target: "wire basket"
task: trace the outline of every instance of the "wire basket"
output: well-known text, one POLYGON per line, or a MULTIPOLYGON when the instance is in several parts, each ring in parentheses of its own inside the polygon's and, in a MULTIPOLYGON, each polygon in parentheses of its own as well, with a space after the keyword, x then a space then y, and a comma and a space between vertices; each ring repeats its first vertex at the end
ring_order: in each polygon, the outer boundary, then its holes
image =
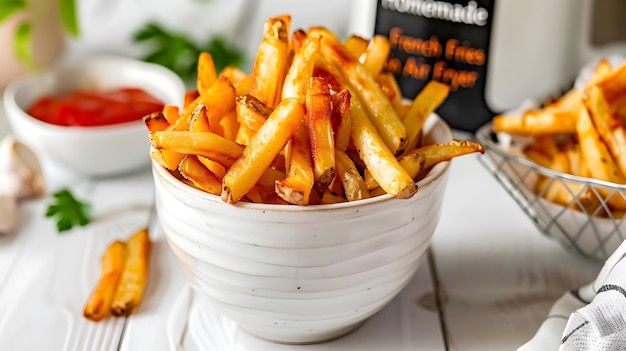
POLYGON ((626 198, 626 186, 562 173, 541 166, 523 157, 515 140, 508 146, 493 133, 491 123, 487 123, 476 132, 476 138, 485 148, 487 157, 480 157, 481 162, 518 204, 544 235, 556 240, 568 249, 574 250, 583 256, 595 260, 606 260, 626 237, 626 211, 619 213, 612 209, 608 204, 609 199, 616 197, 626 198), (544 199, 545 195, 553 185, 564 187, 571 201, 565 204, 558 204, 544 199), (589 208, 585 200, 592 196, 597 206, 589 208), (540 178, 546 181, 539 182, 540 178))

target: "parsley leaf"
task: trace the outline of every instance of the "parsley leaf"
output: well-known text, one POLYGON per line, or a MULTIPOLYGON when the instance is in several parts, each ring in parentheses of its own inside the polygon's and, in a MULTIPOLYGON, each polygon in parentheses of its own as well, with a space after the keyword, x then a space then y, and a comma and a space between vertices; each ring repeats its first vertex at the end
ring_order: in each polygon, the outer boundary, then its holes
POLYGON ((228 45, 228 41, 224 38, 220 36, 216 36, 209 39, 206 43, 199 45, 189 39, 185 34, 170 32, 154 22, 149 22, 134 34, 133 39, 134 43, 146 43, 152 46, 151 51, 141 59, 145 61, 159 64, 168 68, 176 73, 187 83, 193 83, 197 76, 197 64, 198 58, 201 52, 209 52, 212 56, 218 73, 225 67, 230 65, 240 67, 244 62, 244 54, 240 50, 228 45))
POLYGON ((73 196, 69 189, 62 189, 51 195, 54 200, 48 207, 45 214, 46 218, 54 217, 56 220, 56 224, 58 232, 61 232, 69 230, 75 226, 83 226, 87 224, 91 221, 91 205, 78 199, 73 196))

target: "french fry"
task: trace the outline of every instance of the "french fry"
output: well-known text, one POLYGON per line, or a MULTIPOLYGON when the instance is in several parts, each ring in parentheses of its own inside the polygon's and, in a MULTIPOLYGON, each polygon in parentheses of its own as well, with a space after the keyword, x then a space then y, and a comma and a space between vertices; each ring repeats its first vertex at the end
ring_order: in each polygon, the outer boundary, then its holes
MULTIPOLYGON (((581 108, 577 126, 577 133, 582 154, 593 178, 620 184, 626 184, 626 178, 620 171, 606 145, 602 142, 599 134, 593 124, 588 112, 585 108, 581 108)), ((626 200, 619 194, 615 194, 607 199, 608 204, 617 210, 626 210, 626 200)), ((598 189, 603 196, 607 197, 610 195, 606 189, 598 189)))
POLYGON ((435 111, 448 96, 450 89, 448 85, 441 83, 437 81, 431 80, 424 87, 416 96, 413 101, 411 107, 402 120, 402 122, 406 129, 407 135, 407 141, 406 146, 408 151, 415 149, 418 145, 423 125, 430 114, 435 111))
POLYGON ((405 151, 407 140, 407 131, 394 108, 382 89, 373 77, 369 75, 362 64, 347 51, 332 32, 320 27, 313 27, 309 30, 308 35, 317 35, 322 37, 319 56, 323 56, 338 68, 356 95, 362 101, 367 102, 364 106, 378 133, 394 156, 405 151))
POLYGON ((230 81, 233 86, 236 86, 245 79, 250 76, 236 66, 229 66, 231 65, 224 67, 224 69, 220 72, 219 77, 225 77, 230 81))
POLYGON ((236 93, 234 87, 226 77, 220 77, 210 87, 205 94, 202 94, 199 103, 206 106, 206 114, 209 125, 211 129, 210 130, 221 135, 224 135, 220 123, 221 118, 229 112, 235 109, 235 101, 236 93))
POLYGON ((315 177, 315 187, 319 192, 329 186, 335 175, 335 151, 334 138, 331 121, 331 98, 329 86, 324 78, 318 77, 313 77, 310 80, 306 94, 306 107, 307 111, 306 118, 313 162, 313 169, 315 177))
POLYGON ((347 51, 352 54, 354 58, 359 59, 364 54, 367 49, 369 44, 369 40, 361 36, 354 34, 352 34, 344 41, 344 45, 347 51))
POLYGON ((347 89, 343 89, 332 95, 332 107, 331 120, 332 128, 334 132, 335 148, 344 151, 348 148, 350 141, 352 125, 352 120, 350 106, 350 99, 351 95, 347 89))
MULTIPOLYGON (((626 176, 626 129, 622 121, 612 110, 600 86, 591 86, 585 91, 585 95, 583 101, 600 136, 608 148, 622 174, 626 176)), ((624 78, 626 81, 626 74, 624 78)))
POLYGON ((284 18, 276 17, 267 20, 264 25, 262 39, 258 48, 252 72, 252 83, 250 94, 256 97, 268 106, 273 108, 280 99, 280 92, 282 89, 282 83, 287 70, 289 50, 288 34, 289 28, 284 18))
POLYGON ((336 154, 337 170, 337 177, 341 180, 343 187, 345 196, 348 201, 354 201, 369 198, 369 193, 367 188, 365 182, 358 171, 354 163, 346 153, 339 149, 334 150, 336 154))
POLYGON ((116 316, 127 316, 135 310, 142 300, 147 283, 151 248, 151 242, 149 236, 148 229, 145 228, 134 233, 127 242, 127 255, 123 271, 119 280, 111 306, 112 313, 116 316))
POLYGON ((169 123, 162 112, 157 111, 143 117, 144 124, 145 124, 148 131, 153 131, 164 130, 168 128, 170 124, 169 123))
POLYGON ((212 55, 208 52, 201 52, 199 55, 197 65, 198 75, 197 73, 196 87, 197 91, 201 93, 206 91, 217 79, 217 74, 215 64, 212 55))
POLYGON ((399 160, 400 165, 405 169, 412 179, 416 179, 421 172, 428 169, 441 162, 448 161, 456 157, 477 152, 483 154, 485 151, 482 145, 472 141, 464 140, 453 140, 447 143, 427 145, 413 150, 403 155, 399 160))
POLYGON ((287 98, 297 98, 304 100, 308 83, 313 75, 315 63, 315 58, 319 51, 320 43, 320 37, 306 36, 301 48, 297 51, 295 53, 288 71, 285 77, 282 89, 282 99, 287 98))
POLYGON ((395 110, 398 112, 400 118, 402 119, 404 115, 404 110, 403 96, 399 85, 395 76, 392 72, 381 72, 377 77, 377 81, 380 86, 387 96, 395 110))
POLYGON ((401 165, 385 144, 367 115, 359 99, 353 96, 351 99, 351 104, 353 125, 351 134, 353 142, 358 151, 361 158, 369 171, 380 186, 386 193, 399 198, 410 198, 418 191, 417 186, 411 177, 401 165))
POLYGON ((236 96, 236 102, 237 120, 242 125, 253 131, 259 130, 271 113, 273 109, 266 105, 260 100, 253 96, 248 94, 249 95, 236 96))
POLYGON ((211 131, 206 111, 206 105, 198 104, 195 110, 192 112, 192 116, 190 122, 190 126, 189 130, 193 132, 207 132, 211 131))
POLYGON ((121 241, 113 241, 107 248, 101 260, 101 266, 102 274, 98 284, 85 306, 83 312, 83 316, 88 319, 94 321, 99 321, 111 315, 110 305, 113 299, 118 282, 122 274, 127 254, 127 248, 125 243, 121 241))
POLYGON ((299 125, 303 121, 305 112, 304 104, 297 99, 283 99, 250 141, 241 154, 227 171, 222 181, 222 190, 221 197, 223 201, 233 204, 237 202, 253 187, 285 145, 291 138, 299 125))
POLYGON ((248 75, 236 84, 235 87, 236 95, 238 96, 250 94, 250 92, 252 88, 252 78, 254 78, 250 75, 248 75))
POLYGON ((226 113, 220 120, 219 124, 221 128, 222 132, 222 136, 231 141, 236 141, 236 137, 239 129, 240 128, 240 124, 237 119, 237 112, 235 108, 226 113))
POLYGON ((307 36, 306 32, 302 29, 296 29, 292 34, 290 44, 290 51, 293 53, 299 51, 304 44, 307 38, 307 36))
POLYGON ((513 135, 526 136, 532 136, 546 134, 569 133, 575 133, 576 129, 577 114, 575 109, 571 109, 561 110, 553 109, 551 110, 537 110, 529 111, 520 116, 516 115, 501 115, 493 117, 493 129, 495 133, 505 132, 513 135))
POLYGON ((221 192, 221 180, 217 178, 215 174, 208 169, 195 155, 186 155, 181 162, 179 166, 180 174, 186 179, 193 183, 195 187, 208 193, 220 196, 221 192))
MULTIPOLYGON (((184 96, 183 107, 186 108, 196 100, 199 96, 200 95, 197 89, 195 89, 193 90, 187 91, 184 96)), ((175 123, 170 123, 173 124, 175 123)))
POLYGON ((163 108, 162 112, 169 125, 175 125, 176 121, 180 118, 179 109, 179 107, 174 105, 165 105, 163 108))
POLYGON ((391 48, 388 38, 382 35, 374 35, 365 51, 363 65, 366 72, 372 77, 376 79, 381 72, 386 63, 391 48))
POLYGON ((155 150, 168 150, 176 152, 180 154, 192 154, 206 157, 228 167, 241 155, 244 147, 223 137, 211 132, 172 131, 157 131, 149 134, 150 143, 155 150))
POLYGON ((291 204, 302 205, 308 205, 315 178, 312 164, 311 147, 309 141, 309 135, 307 127, 305 123, 301 123, 293 136, 285 148, 286 149, 287 175, 285 179, 275 181, 275 190, 279 197, 291 204))

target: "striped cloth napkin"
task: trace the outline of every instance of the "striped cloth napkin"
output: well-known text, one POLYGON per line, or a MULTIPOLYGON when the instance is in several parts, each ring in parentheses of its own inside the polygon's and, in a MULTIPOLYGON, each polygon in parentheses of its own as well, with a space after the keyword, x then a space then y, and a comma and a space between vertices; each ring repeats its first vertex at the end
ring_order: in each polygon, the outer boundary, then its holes
POLYGON ((576 290, 567 292, 553 305, 548 315, 532 339, 518 349, 518 351, 585 351, 589 350, 598 351, 609 351, 626 350, 626 241, 624 241, 607 260, 595 281, 576 290))

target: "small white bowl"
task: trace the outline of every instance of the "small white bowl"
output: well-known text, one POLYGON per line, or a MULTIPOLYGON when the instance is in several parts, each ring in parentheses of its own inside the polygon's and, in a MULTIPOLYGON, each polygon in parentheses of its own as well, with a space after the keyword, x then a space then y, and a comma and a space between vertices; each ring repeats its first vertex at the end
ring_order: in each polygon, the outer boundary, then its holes
MULTIPOLYGON (((419 191, 411 199, 396 199, 388 195, 346 203, 307 206, 259 204, 238 202, 235 206, 225 203, 218 197, 195 189, 183 183, 157 163, 153 162, 157 213, 169 244, 191 286, 219 312, 237 322, 242 329, 262 338, 281 343, 313 343, 328 340, 345 334, 382 308, 401 291, 412 278, 431 243, 431 239, 440 217, 449 167, 448 162, 436 165, 423 180, 418 182, 419 191)), ((445 121, 432 114, 425 126, 425 140, 430 143, 443 143, 453 138, 445 121)))
POLYGON ((113 125, 91 127, 61 126, 43 122, 27 114, 25 110, 41 96, 64 93, 79 88, 110 89, 120 87, 136 87, 144 90, 166 104, 181 106, 185 90, 182 80, 172 71, 162 66, 124 57, 112 56, 96 56, 76 59, 44 74, 23 77, 13 81, 6 88, 4 94, 4 105, 7 119, 12 130, 18 139, 34 149, 42 157, 46 157, 76 173, 93 176, 106 176, 130 172, 149 165, 149 151, 148 132, 142 120, 113 125))

